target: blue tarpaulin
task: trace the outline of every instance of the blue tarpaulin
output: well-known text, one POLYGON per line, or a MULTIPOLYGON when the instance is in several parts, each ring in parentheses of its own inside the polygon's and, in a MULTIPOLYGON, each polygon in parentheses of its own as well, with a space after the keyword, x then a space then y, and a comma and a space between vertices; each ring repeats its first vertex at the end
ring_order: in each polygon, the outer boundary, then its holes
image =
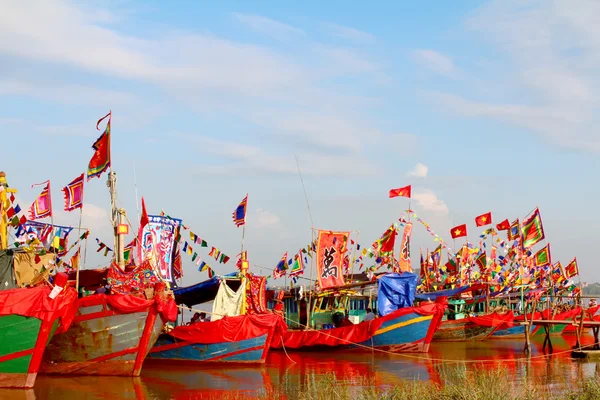
POLYGON ((417 281, 417 275, 406 272, 401 274, 396 273, 386 274, 382 276, 378 279, 378 311, 380 316, 384 316, 398 309, 412 306, 415 296, 417 281))
POLYGON ((463 292, 479 290, 485 287, 482 285, 473 285, 471 286, 465 286, 457 288, 425 293, 421 293, 415 296, 416 299, 420 301, 425 301, 429 300, 434 301, 439 297, 455 297, 463 292))
MULTIPOLYGON (((178 288, 173 291, 175 298, 177 304, 184 304, 189 307, 199 304, 214 300, 220 284, 219 278, 215 277, 208 280, 191 286, 178 288)), ((227 280, 227 285, 234 290, 238 289, 241 281, 231 280, 227 280)), ((225 277, 234 277, 236 273, 226 274, 225 277)))

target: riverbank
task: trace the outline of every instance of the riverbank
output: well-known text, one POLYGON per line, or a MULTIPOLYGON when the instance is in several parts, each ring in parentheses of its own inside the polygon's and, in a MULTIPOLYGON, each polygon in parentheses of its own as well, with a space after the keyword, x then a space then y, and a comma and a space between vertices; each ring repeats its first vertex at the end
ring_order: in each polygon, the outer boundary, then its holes
POLYGON ((366 379, 340 380, 332 373, 313 381, 310 376, 306 377, 308 382, 315 382, 299 390, 296 397, 276 387, 260 393, 251 394, 247 392, 220 394, 218 398, 225 399, 286 399, 297 398, 301 400, 327 400, 331 399, 350 400, 491 400, 595 400, 600 399, 600 376, 584 379, 578 387, 567 387, 566 382, 549 387, 526 380, 515 380, 506 370, 501 368, 471 372, 463 368, 448 370, 443 383, 438 384, 426 381, 408 380, 401 384, 385 385, 374 387, 366 379))

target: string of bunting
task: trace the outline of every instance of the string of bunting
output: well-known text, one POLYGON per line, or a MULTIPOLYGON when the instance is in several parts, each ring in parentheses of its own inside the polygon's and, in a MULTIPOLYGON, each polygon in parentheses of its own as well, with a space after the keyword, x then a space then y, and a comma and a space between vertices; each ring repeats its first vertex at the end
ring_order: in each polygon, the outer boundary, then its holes
POLYGON ((97 238, 96 237, 96 241, 99 247, 97 250, 97 252, 104 250, 104 254, 102 254, 106 257, 107 256, 109 252, 114 252, 114 250, 109 247, 104 243, 102 242, 97 238))
MULTIPOLYGON (((182 253, 185 253, 191 256, 191 260, 199 267, 198 270, 202 272, 207 270, 209 278, 215 276, 214 270, 205 262, 201 258, 199 254, 187 240, 184 240, 180 232, 176 240, 182 247, 182 253)), ((182 223, 181 226, 184 230, 189 231, 190 242, 203 248, 208 248, 209 246, 208 242, 191 230, 190 227, 182 223)), ((226 264, 231 258, 219 249, 211 245, 211 249, 208 256, 214 258, 219 264, 226 264)), ((173 219, 171 216, 163 212, 162 215, 169 219, 173 219)))

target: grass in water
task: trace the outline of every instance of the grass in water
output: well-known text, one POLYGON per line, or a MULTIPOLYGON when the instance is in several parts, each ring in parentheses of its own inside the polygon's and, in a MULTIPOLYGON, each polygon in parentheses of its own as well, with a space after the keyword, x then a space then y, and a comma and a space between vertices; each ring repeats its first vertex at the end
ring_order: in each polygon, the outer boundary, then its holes
POLYGON ((242 393, 230 393, 218 398, 225 399, 280 399, 325 400, 335 399, 344 400, 540 400, 600 400, 600 377, 589 378, 581 382, 577 389, 568 389, 558 392, 525 380, 516 380, 505 370, 501 369, 468 371, 464 367, 444 371, 444 384, 439 385, 426 381, 411 380, 395 385, 375 387, 366 379, 339 380, 333 373, 314 377, 306 376, 306 384, 291 390, 276 386, 256 394, 242 393))

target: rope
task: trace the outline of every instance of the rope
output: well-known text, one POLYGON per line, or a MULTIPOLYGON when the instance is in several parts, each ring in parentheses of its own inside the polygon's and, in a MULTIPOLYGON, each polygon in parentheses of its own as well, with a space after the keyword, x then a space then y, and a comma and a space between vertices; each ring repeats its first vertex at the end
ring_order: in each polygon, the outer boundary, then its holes
MULTIPOLYGON (((574 349, 567 350, 559 352, 554 352, 550 354, 543 354, 536 356, 527 356, 506 360, 486 359, 470 360, 450 359, 426 357, 403 353, 398 353, 376 348, 373 345, 367 346, 360 343, 350 341, 327 333, 326 330, 318 330, 320 334, 337 339, 349 345, 351 345, 374 352, 412 359, 428 361, 431 361, 448 364, 459 363, 470 364, 491 362, 498 363, 510 362, 529 361, 539 359, 545 359, 550 357, 568 353, 571 353, 574 349)), ((225 315, 217 314, 207 311, 203 311, 189 307, 178 305, 177 307, 184 309, 188 309, 192 311, 203 312, 214 315, 226 316, 225 315)), ((307 328, 307 326, 296 322, 285 316, 282 317, 287 321, 292 322, 302 328, 307 328)), ((295 363, 289 356, 284 344, 283 337, 282 340, 282 347, 289 360, 295 363)), ((581 345, 578 349, 585 349, 593 346, 596 344, 591 344, 587 345, 581 345)))
POLYGON ((288 359, 294 363, 297 363, 292 359, 291 358, 287 352, 286 348, 285 347, 283 337, 281 337, 281 339, 282 347, 288 359))
MULTIPOLYGON (((537 356, 530 356, 507 360, 497 360, 493 359, 483 360, 468 360, 448 359, 425 357, 402 353, 397 353, 377 348, 346 340, 333 335, 329 334, 324 330, 318 330, 321 334, 338 339, 351 345, 368 350, 375 351, 385 354, 397 356, 412 359, 434 361, 436 362, 449 364, 454 363, 472 363, 499 362, 497 363, 520 361, 529 361, 533 359, 542 359, 566 353, 571 353, 574 349, 564 351, 550 354, 544 354, 537 356)), ((295 322, 285 316, 284 319, 288 320, 306 329, 307 326, 295 322)), ((580 346, 581 349, 595 346, 591 343, 590 345, 580 346)))

